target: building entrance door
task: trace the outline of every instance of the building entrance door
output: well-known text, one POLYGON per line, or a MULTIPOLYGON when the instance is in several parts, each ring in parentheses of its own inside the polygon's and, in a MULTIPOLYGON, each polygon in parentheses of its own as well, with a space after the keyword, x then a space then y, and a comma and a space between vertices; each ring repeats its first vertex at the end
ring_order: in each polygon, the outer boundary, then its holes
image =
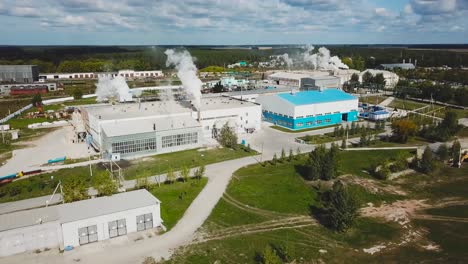
POLYGON ((342 121, 348 121, 348 114, 346 113, 347 114, 342 114, 342 121))

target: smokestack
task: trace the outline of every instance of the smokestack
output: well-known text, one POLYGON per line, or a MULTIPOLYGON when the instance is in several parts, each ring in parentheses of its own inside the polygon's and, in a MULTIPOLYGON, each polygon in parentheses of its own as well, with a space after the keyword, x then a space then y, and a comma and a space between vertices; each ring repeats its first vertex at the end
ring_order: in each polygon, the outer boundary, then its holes
POLYGON ((403 64, 405 64, 405 59, 403 59, 403 64))
POLYGON ((409 63, 411 63, 411 57, 409 60, 409 63))
POLYGON ((416 68, 417 65, 417 60, 416 58, 414 64, 416 68))
POLYGON ((201 113, 200 109, 197 109, 197 119, 200 123, 201 121, 201 113))

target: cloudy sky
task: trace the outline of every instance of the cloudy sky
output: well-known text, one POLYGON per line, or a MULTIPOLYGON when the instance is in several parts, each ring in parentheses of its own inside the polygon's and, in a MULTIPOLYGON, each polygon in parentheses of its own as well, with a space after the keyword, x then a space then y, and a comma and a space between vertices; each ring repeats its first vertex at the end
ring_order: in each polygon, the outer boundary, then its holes
POLYGON ((107 45, 111 44, 134 45, 172 44, 176 45, 207 44, 299 44, 312 43, 316 44, 405 43, 468 43, 468 0, 0 0, 0 44, 19 45, 107 45))

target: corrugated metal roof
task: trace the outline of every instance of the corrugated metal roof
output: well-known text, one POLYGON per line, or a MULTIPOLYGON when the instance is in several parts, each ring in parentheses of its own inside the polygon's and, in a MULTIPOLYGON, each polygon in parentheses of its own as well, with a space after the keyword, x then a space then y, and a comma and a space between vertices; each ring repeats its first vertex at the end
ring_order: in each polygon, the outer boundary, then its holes
POLYGON ((279 94, 275 95, 295 105, 302 105, 322 103, 350 100, 356 99, 355 97, 342 91, 338 89, 326 89, 322 91, 317 90, 311 91, 306 91, 298 92, 294 94, 288 93, 279 94))
POLYGON ((50 222, 57 221, 59 217, 56 206, 49 206, 51 207, 46 207, 10 213, 0 215, 0 231, 4 231, 18 228, 36 225, 50 222))
POLYGON ((64 204, 57 206, 60 217, 60 222, 63 223, 71 222, 94 217, 144 207, 154 205, 161 202, 145 189, 144 189, 134 191, 121 193, 110 196, 102 197, 64 204))

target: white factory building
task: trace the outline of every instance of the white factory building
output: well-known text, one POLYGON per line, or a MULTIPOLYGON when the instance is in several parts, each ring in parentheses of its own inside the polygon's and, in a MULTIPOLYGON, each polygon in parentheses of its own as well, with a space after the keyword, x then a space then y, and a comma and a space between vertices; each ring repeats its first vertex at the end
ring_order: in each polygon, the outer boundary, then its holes
POLYGON ((396 73, 384 70, 367 69, 359 74, 359 80, 362 84, 362 79, 363 75, 367 72, 369 72, 374 76, 381 73, 384 77, 386 82, 385 88, 392 89, 397 85, 399 80, 399 76, 396 73))
POLYGON ((0 257, 31 251, 55 248, 61 249, 80 246, 125 235, 130 233, 147 230, 162 226, 162 220, 160 214, 160 201, 145 189, 121 193, 106 197, 102 197, 64 204, 0 214, 0 257))
POLYGON ((118 104, 114 105, 106 104, 84 106, 80 108, 87 132, 91 136, 94 147, 100 150, 104 158, 127 158, 171 152, 201 147, 207 142, 216 137, 223 125, 227 123, 231 127, 239 134, 260 130, 261 126, 261 106, 255 103, 222 96, 214 96, 212 97, 202 97, 199 112, 188 101, 171 101, 118 104))
POLYGON ((121 76, 127 79, 131 79, 154 78, 160 78, 164 76, 163 72, 160 70, 143 71, 125 70, 122 70, 114 72, 89 72, 67 73, 43 73, 39 74, 39 80, 56 80, 79 79, 97 79, 103 77, 112 77, 121 76))
POLYGON ((293 88, 304 90, 317 89, 321 87, 324 88, 336 88, 341 87, 340 78, 335 76, 331 76, 329 71, 324 71, 301 72, 277 72, 269 75, 268 78, 273 84, 287 86, 293 88))

